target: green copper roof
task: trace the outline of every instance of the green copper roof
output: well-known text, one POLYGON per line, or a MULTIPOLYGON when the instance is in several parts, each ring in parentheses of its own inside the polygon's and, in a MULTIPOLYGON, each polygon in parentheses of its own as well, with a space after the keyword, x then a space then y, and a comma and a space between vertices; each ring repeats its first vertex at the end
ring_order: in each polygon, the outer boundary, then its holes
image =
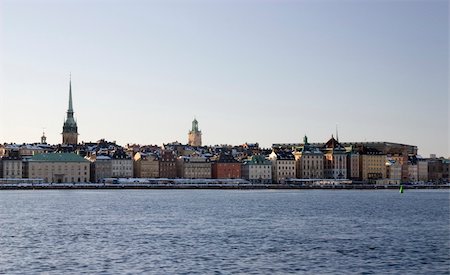
POLYGON ((87 162, 89 161, 80 156, 76 154, 72 153, 46 153, 44 154, 37 154, 33 156, 30 160, 30 161, 43 162, 87 162))

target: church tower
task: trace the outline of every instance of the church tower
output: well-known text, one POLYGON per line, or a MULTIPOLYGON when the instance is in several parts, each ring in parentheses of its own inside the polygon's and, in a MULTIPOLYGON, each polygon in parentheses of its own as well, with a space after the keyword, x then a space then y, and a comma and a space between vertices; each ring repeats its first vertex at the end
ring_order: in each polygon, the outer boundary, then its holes
POLYGON ((41 144, 47 144, 46 139, 45 132, 43 129, 43 133, 41 137, 41 144))
POLYGON ((63 139, 62 143, 68 145, 70 144, 75 145, 78 143, 78 139, 77 124, 74 118, 73 114, 74 114, 72 102, 72 100, 71 79, 70 78, 69 85, 69 104, 68 108, 66 121, 64 122, 62 135, 63 139))
POLYGON ((198 122, 194 117, 194 119, 192 122, 192 128, 189 132, 188 137, 188 145, 193 146, 202 146, 202 142, 201 137, 202 133, 198 128, 198 122))

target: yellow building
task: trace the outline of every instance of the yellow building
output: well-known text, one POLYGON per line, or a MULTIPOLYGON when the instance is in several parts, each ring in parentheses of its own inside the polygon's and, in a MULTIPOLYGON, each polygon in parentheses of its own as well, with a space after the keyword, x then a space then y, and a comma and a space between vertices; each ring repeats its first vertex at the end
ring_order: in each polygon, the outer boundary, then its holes
POLYGON ((387 159, 385 154, 375 149, 369 148, 364 148, 363 152, 360 156, 361 179, 365 181, 384 179, 386 179, 386 163, 387 159))
POLYGON ((159 176, 159 158, 155 155, 151 154, 147 154, 138 152, 134 156, 134 177, 141 178, 158 178, 159 176))
POLYGON ((40 178, 44 180, 44 182, 64 183, 75 182, 89 182, 90 176, 90 162, 77 154, 71 153, 50 153, 46 154, 39 154, 32 156, 28 163, 28 178, 40 178))

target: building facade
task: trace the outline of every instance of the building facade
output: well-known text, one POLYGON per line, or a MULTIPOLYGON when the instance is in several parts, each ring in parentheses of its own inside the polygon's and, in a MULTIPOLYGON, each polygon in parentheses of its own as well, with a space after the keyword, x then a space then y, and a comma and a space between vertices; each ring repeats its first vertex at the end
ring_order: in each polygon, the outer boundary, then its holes
POLYGON ((101 179, 113 177, 112 172, 112 161, 111 157, 104 155, 94 155, 87 159, 92 162, 91 163, 90 168, 91 166, 91 182, 99 182, 102 180, 101 179))
POLYGON ((47 183, 54 183, 89 182, 90 178, 90 162, 77 154, 71 153, 45 153, 34 155, 28 162, 28 178, 41 178, 47 183))
POLYGON ((269 159, 272 164, 272 178, 275 183, 283 183, 287 179, 296 177, 296 164, 294 156, 291 151, 283 150, 275 150, 269 155, 269 159))
POLYGON ((247 180, 253 183, 259 183, 268 184, 272 183, 272 163, 263 156, 261 155, 256 155, 251 157, 251 159, 244 161, 242 165, 241 171, 242 178, 247 180))
POLYGON ((417 162, 418 174, 418 180, 420 181, 427 182, 428 180, 428 164, 427 160, 423 159, 419 159, 417 162))
POLYGON ((365 148, 360 156, 360 160, 361 178, 364 181, 374 181, 384 179, 386 178, 386 163, 387 159, 386 155, 382 152, 376 149, 370 148, 365 148))
POLYGON ((133 176, 133 159, 127 155, 129 154, 122 150, 118 150, 113 153, 112 160, 112 177, 119 178, 132 178, 133 176))
POLYGON ((159 173, 159 159, 155 154, 147 153, 149 154, 139 152, 134 155, 134 177, 141 178, 157 178, 160 176, 159 173))
POLYGON ((346 150, 332 135, 331 139, 323 146, 322 150, 324 154, 324 177, 330 179, 347 179, 347 155, 346 150))
POLYGON ((212 177, 211 168, 211 163, 209 158, 202 156, 191 156, 193 157, 180 156, 177 160, 177 169, 178 171, 177 176, 181 178, 192 179, 208 179, 212 177))
POLYGON ((177 159, 175 154, 174 151, 170 150, 163 150, 160 155, 159 160, 159 177, 164 178, 176 178, 177 176, 177 159))
POLYGON ((215 162, 212 163, 212 178, 221 179, 234 179, 241 178, 241 163, 234 158, 231 154, 227 153, 221 153, 215 162))
POLYGON ((386 164, 386 183, 391 184, 399 184, 401 183, 402 173, 402 168, 399 162, 396 161, 392 159, 387 159, 386 164))
POLYGON ((294 151, 294 155, 296 164, 296 177, 303 179, 320 179, 324 177, 324 154, 316 147, 308 143, 308 139, 305 135, 303 146, 299 147, 294 151))
POLYGON ((1 168, 1 172, 2 178, 22 178, 23 176, 23 169, 22 160, 23 159, 18 156, 8 156, 10 157, 5 157, 1 158, 0 165, 2 166, 1 168))

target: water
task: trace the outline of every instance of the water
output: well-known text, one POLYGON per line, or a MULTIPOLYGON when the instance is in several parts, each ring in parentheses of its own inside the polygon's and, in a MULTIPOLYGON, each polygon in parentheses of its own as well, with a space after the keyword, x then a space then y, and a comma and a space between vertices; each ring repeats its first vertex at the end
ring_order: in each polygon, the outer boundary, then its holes
POLYGON ((407 191, 403 194, 393 191, 310 191, 168 190, 68 190, 34 191, 0 191, 0 273, 13 274, 27 274, 36 273, 59 274, 99 273, 108 274, 145 273, 168 274, 220 274, 239 273, 250 274, 323 273, 366 274, 448 274, 450 270, 449 192, 441 190, 407 191))

